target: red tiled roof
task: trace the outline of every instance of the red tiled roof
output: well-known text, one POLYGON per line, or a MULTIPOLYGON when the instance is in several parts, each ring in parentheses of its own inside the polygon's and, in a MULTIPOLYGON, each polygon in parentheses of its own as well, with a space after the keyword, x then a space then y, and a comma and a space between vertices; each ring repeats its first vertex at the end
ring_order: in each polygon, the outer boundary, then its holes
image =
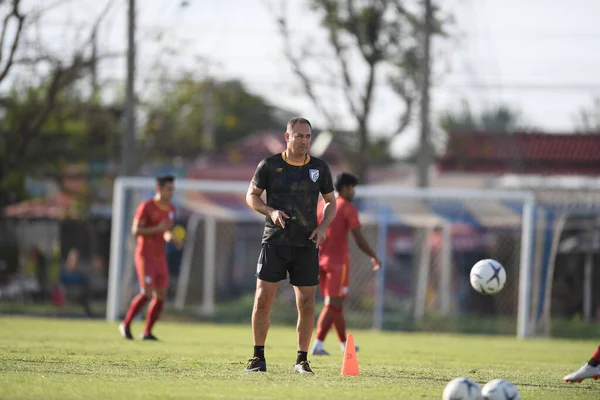
POLYGON ((494 134, 474 132, 453 132, 450 136, 446 152, 438 161, 441 171, 492 172, 537 173, 546 174, 591 174, 595 175, 600 173, 600 135, 523 133, 505 134, 494 134))
POLYGON ((45 199, 32 199, 9 205, 4 210, 4 216, 11 218, 31 218, 54 219, 73 218, 76 214, 76 210, 73 206, 73 198, 64 193, 59 193, 53 197, 45 199))

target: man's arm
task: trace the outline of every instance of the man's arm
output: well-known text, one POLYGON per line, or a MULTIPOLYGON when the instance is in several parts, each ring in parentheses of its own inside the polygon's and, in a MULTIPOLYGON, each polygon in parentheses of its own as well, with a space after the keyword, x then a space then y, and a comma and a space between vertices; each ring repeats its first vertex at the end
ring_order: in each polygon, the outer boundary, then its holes
POLYGON ((352 230, 352 234, 357 244, 361 251, 362 251, 370 257, 374 265, 375 270, 379 269, 381 264, 375 252, 371 248, 369 244, 362 233, 360 226, 352 230))
POLYGON ((309 240, 313 241, 317 248, 326 238, 327 230, 334 218, 336 213, 336 199, 333 191, 322 195, 324 200, 323 217, 321 222, 314 231, 310 234, 309 240))
POLYGON ((270 216, 274 209, 268 206, 264 201, 261 196, 264 190, 255 185, 254 182, 251 182, 246 195, 246 201, 249 207, 262 214, 266 216, 270 216))
POLYGON ((336 212, 336 202, 335 192, 330 193, 322 195, 324 200, 323 218, 319 226, 324 228, 326 230, 334 219, 336 212))
POLYGON ((146 227, 147 213, 146 206, 143 202, 136 211, 132 225, 131 231, 134 236, 147 236, 163 232, 169 229, 173 225, 169 222, 162 222, 155 226, 151 227, 146 227))
POLYGON ((283 211, 277 210, 267 205, 264 201, 261 196, 264 190, 256 185, 254 182, 251 182, 246 195, 246 201, 249 207, 262 214, 266 216, 270 217, 274 224, 285 228, 286 221, 290 217, 285 213, 283 211))
POLYGON ((376 253, 372 250, 369 244, 362 233, 361 228, 359 227, 352 230, 352 234, 357 244, 357 245, 360 249, 362 251, 367 255, 372 258, 377 258, 377 257, 376 253))
POLYGON ((143 226, 143 222, 138 219, 134 219, 132 226, 132 234, 135 236, 147 236, 152 235, 158 233, 164 232, 170 229, 172 224, 166 222, 162 222, 155 226, 151 227, 147 227, 143 226))

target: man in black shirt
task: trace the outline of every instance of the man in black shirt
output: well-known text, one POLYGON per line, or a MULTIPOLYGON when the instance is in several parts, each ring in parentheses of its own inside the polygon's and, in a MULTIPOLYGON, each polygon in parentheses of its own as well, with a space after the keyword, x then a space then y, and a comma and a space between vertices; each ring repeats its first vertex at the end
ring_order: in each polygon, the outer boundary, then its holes
POLYGON ((307 354, 313 330, 315 310, 315 296, 319 278, 318 247, 325 240, 327 228, 335 216, 336 200, 330 170, 325 162, 309 155, 312 128, 310 122, 303 118, 294 118, 288 122, 284 137, 287 143, 285 152, 266 158, 259 163, 246 196, 247 205, 266 216, 261 250, 257 265, 257 284, 252 319, 254 354, 244 371, 250 372, 267 370, 264 354, 264 346, 270 323, 270 312, 279 282, 289 274, 290 282, 294 287, 298 312, 298 351, 294 373, 313 373, 307 360, 307 354), (322 223, 317 223, 317 207, 320 193, 323 197, 325 204, 322 223), (266 190, 266 204, 260 197, 266 190))

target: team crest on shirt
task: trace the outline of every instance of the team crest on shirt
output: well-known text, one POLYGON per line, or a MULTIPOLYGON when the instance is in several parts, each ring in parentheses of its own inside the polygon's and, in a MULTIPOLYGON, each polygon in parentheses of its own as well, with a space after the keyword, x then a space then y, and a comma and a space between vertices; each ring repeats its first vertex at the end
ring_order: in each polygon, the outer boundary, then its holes
POLYGON ((173 211, 170 211, 169 214, 169 219, 172 220, 174 219, 174 215, 173 211))
POLYGON ((319 170, 317 169, 309 169, 309 175, 310 179, 314 182, 318 182, 317 181, 319 177, 319 170))

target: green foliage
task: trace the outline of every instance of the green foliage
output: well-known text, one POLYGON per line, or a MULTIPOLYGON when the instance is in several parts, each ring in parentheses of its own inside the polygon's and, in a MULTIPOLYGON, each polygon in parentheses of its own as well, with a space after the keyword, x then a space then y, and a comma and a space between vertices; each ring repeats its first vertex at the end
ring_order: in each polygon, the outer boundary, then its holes
POLYGON ((213 110, 214 132, 214 147, 221 148, 258 130, 269 129, 282 129, 286 122, 278 117, 276 108, 269 105, 265 99, 248 91, 239 80, 219 81, 208 79, 199 81, 190 76, 185 77, 162 89, 160 95, 155 101, 147 105, 148 118, 142 137, 142 146, 147 158, 160 159, 166 157, 180 156, 192 158, 211 148, 205 133, 205 119, 208 110, 213 110), (209 103, 212 96, 212 105, 209 103))
POLYGON ((118 149, 118 140, 120 133, 118 111, 74 97, 68 93, 64 93, 56 99, 54 107, 47 119, 41 126, 38 132, 32 132, 35 136, 35 140, 31 140, 26 147, 20 148, 23 140, 21 129, 25 121, 31 118, 41 106, 44 89, 31 87, 26 96, 21 97, 14 93, 6 110, 6 117, 2 123, 0 129, 6 133, 8 147, 14 150, 7 155, 13 155, 15 164, 26 169, 28 173, 44 175, 57 172, 66 164, 100 159, 105 160, 115 156, 118 149), (14 152, 15 148, 21 151, 14 152))
POLYGON ((30 123, 39 117, 42 109, 48 107, 49 84, 46 82, 36 87, 14 87, 2 100, 4 111, 4 117, 0 122, 0 132, 3 132, 3 144, 0 149, 4 167, 0 174, 0 186, 7 196, 0 200, 4 203, 24 198, 24 180, 26 176, 53 178, 61 177, 65 165, 100 160, 105 161, 115 158, 118 154, 118 149, 120 132, 119 111, 82 98, 69 89, 59 91, 52 100, 52 104, 44 118, 35 124, 30 123))

